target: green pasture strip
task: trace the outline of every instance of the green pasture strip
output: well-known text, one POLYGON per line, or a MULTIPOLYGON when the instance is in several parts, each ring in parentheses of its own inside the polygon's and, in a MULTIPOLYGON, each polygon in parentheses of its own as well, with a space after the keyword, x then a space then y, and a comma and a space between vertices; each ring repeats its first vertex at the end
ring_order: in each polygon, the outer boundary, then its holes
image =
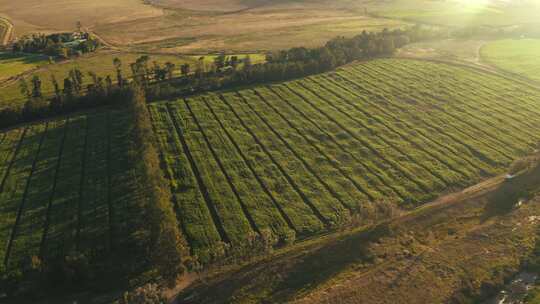
POLYGON ((104 252, 108 250, 110 242, 108 196, 109 189, 107 180, 108 172, 108 138, 109 134, 108 125, 108 113, 92 113, 87 115, 86 128, 86 133, 81 136, 84 143, 83 155, 80 156, 85 160, 81 171, 80 199, 79 220, 77 231, 77 249, 82 252, 92 255, 104 252))
POLYGON ((307 198, 293 179, 253 133, 248 131, 248 128, 224 102, 215 95, 209 95, 207 98, 207 104, 224 130, 229 134, 231 139, 240 149, 257 175, 263 182, 265 186, 299 235, 307 235, 318 232, 324 228, 323 224, 311 207, 311 203, 307 198))
POLYGON ((415 120, 420 121, 461 143, 465 145, 475 155, 495 168, 499 168, 508 162, 508 158, 504 157, 500 152, 494 150, 478 138, 468 133, 460 127, 456 127, 453 120, 446 118, 442 119, 439 114, 430 107, 420 107, 416 97, 412 97, 405 94, 395 92, 391 92, 386 88, 382 88, 383 84, 379 84, 377 78, 372 81, 372 76, 356 71, 351 71, 343 69, 338 71, 338 75, 344 75, 344 77, 352 81, 357 85, 367 90, 372 93, 383 97, 388 102, 402 109, 403 113, 409 112, 415 120))
POLYGON ((8 262, 11 266, 16 267, 26 260, 33 256, 41 256, 40 247, 47 220, 47 212, 55 186, 56 180, 55 180, 61 157, 62 148, 66 132, 66 126, 67 122, 63 120, 53 121, 48 123, 48 129, 43 140, 42 145, 36 160, 35 169, 29 181, 27 193, 25 199, 22 203, 22 207, 20 220, 13 234, 12 246, 9 254, 10 258, 8 262))
MULTIPOLYGON (((463 187, 462 183, 464 175, 455 170, 446 162, 445 157, 437 153, 431 149, 426 149, 424 143, 409 137, 397 128, 393 128, 384 118, 365 111, 361 102, 347 100, 343 93, 328 89, 326 84, 322 84, 311 78, 305 81, 306 86, 311 85, 310 81, 320 87, 313 86, 314 89, 322 95, 327 92, 333 96, 335 103, 341 105, 349 113, 354 113, 356 118, 366 121, 376 134, 383 138, 393 147, 401 153, 408 155, 411 161, 418 163, 419 166, 434 176, 438 177, 448 187, 463 187)), ((328 99, 332 98, 331 95, 328 99)))
POLYGON ((328 190, 320 181, 320 177, 314 176, 306 167, 303 160, 299 159, 292 151, 292 147, 289 146, 272 131, 265 122, 260 119, 247 105, 244 99, 237 94, 224 94, 224 100, 226 103, 239 119, 249 132, 253 134, 265 147, 265 148, 294 181, 298 188, 305 197, 305 201, 309 203, 314 211, 324 218, 325 224, 332 226, 347 222, 349 218, 349 213, 341 204, 338 199, 331 194, 328 190))
POLYGON ((201 131, 191 117, 184 101, 180 100, 176 102, 168 104, 170 113, 175 123, 177 130, 184 137, 195 162, 210 198, 217 211, 229 241, 235 246, 241 246, 246 240, 250 234, 254 233, 235 195, 225 174, 218 163, 218 161, 208 146, 201 131))
MULTIPOLYGON (((438 141, 434 139, 432 134, 421 126, 409 123, 408 119, 402 116, 399 110, 392 109, 390 105, 381 99, 359 91, 347 86, 345 80, 333 77, 329 75, 321 75, 319 84, 323 83, 326 88, 335 92, 339 92, 349 101, 361 103, 364 111, 384 120, 386 124, 394 129, 404 133, 407 138, 412 141, 437 155, 450 167, 465 178, 462 182, 466 184, 479 179, 478 173, 479 169, 474 163, 466 159, 456 150, 451 147, 444 141, 438 141)), ((315 77, 310 79, 317 79, 315 77)))
POLYGON ((9 173, 6 177, 0 197, 0 214, 3 214, 0 218, 0 259, 5 264, 9 258, 7 255, 8 248, 11 241, 12 232, 16 230, 15 225, 19 216, 22 202, 23 202, 29 178, 31 177, 33 167, 41 145, 42 139, 46 135, 47 124, 37 124, 28 127, 22 140, 20 148, 15 158, 9 173))
POLYGON ((149 110, 161 153, 166 175, 170 183, 174 201, 176 214, 182 229, 189 243, 193 255, 196 255, 200 261, 205 262, 210 259, 210 254, 214 246, 221 242, 221 237, 217 229, 211 213, 198 186, 192 169, 187 158, 178 135, 174 130, 174 126, 170 117, 166 106, 162 104, 148 106, 149 110))
POLYGON ((253 110, 258 112, 259 115, 269 122, 273 129, 292 146, 294 146, 296 151, 309 165, 318 176, 327 183, 346 205, 344 206, 351 211, 359 211, 367 206, 375 199, 365 187, 361 185, 366 183, 362 180, 358 180, 353 176, 343 170, 335 155, 326 151, 317 144, 318 140, 310 137, 305 134, 305 130, 301 129, 299 124, 285 117, 275 105, 277 97, 263 88, 258 88, 252 91, 244 91, 241 93, 245 96, 253 110))
POLYGON ((301 82, 292 82, 285 85, 292 91, 295 92, 300 96, 314 108, 338 125, 347 133, 354 138, 373 155, 381 159, 381 170, 383 170, 393 177, 394 183, 402 186, 412 195, 406 199, 410 202, 419 202, 429 199, 430 186, 426 181, 422 181, 420 176, 411 173, 409 168, 404 167, 408 160, 403 156, 398 156, 399 153, 390 146, 378 136, 376 136, 366 127, 365 122, 362 122, 349 114, 329 100, 330 96, 324 96, 320 94, 325 92, 315 92, 301 82))
POLYGON ((48 225, 44 231, 42 252, 44 257, 61 257, 70 253, 76 248, 76 231, 78 224, 78 208, 80 204, 79 200, 82 166, 82 161, 84 153, 86 126, 86 116, 77 116, 69 119, 60 161, 56 175, 56 186, 54 191, 48 216, 48 225))
POLYGON ((193 98, 189 106, 194 119, 198 121, 201 128, 204 132, 210 144, 220 159, 224 167, 236 188, 246 210, 252 216, 253 220, 260 231, 266 230, 274 234, 278 239, 283 240, 287 239, 290 234, 295 234, 288 225, 278 206, 274 202, 273 198, 265 188, 263 184, 243 155, 242 151, 234 145, 219 124, 212 113, 205 104, 207 101, 205 97, 193 98))
POLYGON ((308 103, 297 93, 282 85, 275 85, 268 87, 273 93, 282 97, 281 99, 284 104, 279 108, 286 109, 289 107, 296 112, 290 115, 297 118, 302 117, 314 126, 313 132, 313 136, 323 144, 329 144, 329 141, 339 148, 345 155, 336 158, 352 161, 351 169, 354 174, 364 176, 369 183, 371 189, 376 189, 387 198, 392 199, 395 197, 400 201, 406 200, 412 196, 403 187, 395 184, 393 178, 388 176, 385 170, 381 170, 383 160, 360 144, 363 144, 348 134, 343 127, 322 114, 318 108, 314 108, 308 103), (314 133, 318 129, 320 133, 314 133))
MULTIPOLYGON (((523 155, 528 150, 519 139, 517 142, 515 136, 508 136, 508 131, 501 129, 497 126, 489 121, 489 118, 485 119, 477 114, 478 111, 467 111, 459 106, 460 98, 451 92, 456 89, 436 91, 437 85, 429 83, 428 80, 409 82, 414 76, 410 73, 406 73, 408 82, 401 81, 398 86, 403 88, 407 87, 407 89, 414 87, 415 94, 422 96, 433 101, 433 105, 449 116, 461 122, 467 126, 478 129, 484 136, 491 137, 497 133, 496 139, 497 143, 505 147, 505 152, 508 155, 523 155)), ((396 68, 389 69, 384 71, 385 68, 379 64, 375 66, 369 66, 377 73, 385 73, 390 81, 396 81, 405 77, 394 76, 396 68)), ((467 96, 466 99, 471 98, 467 96)))

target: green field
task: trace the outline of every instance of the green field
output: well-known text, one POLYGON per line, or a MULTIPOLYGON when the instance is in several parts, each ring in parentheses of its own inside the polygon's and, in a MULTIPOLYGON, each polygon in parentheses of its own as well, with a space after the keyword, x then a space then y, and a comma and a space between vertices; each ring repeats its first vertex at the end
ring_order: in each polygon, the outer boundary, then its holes
POLYGON ((8 79, 30 70, 35 69, 48 64, 48 57, 43 55, 25 54, 0 53, 0 81, 8 79))
POLYGON ((521 75, 540 82, 540 63, 538 60, 538 55, 540 52, 540 40, 534 39, 519 39, 517 40, 502 40, 493 42, 488 44, 482 48, 482 59, 486 61, 486 62, 509 72, 521 75))
POLYGON ((129 147, 127 115, 119 112, 99 112, 36 124, 0 133, 0 212, 2 216, 0 223, 0 241, 3 245, 0 249, 1 264, 9 270, 20 267, 31 256, 38 256, 45 259, 61 257, 77 252, 84 253, 89 259, 119 248, 130 232, 130 213, 134 210, 132 204, 137 188, 132 177, 133 173, 127 162, 129 147))
MULTIPOLYGON (((540 112, 540 91, 494 76, 459 67, 413 60, 383 59, 344 67, 333 72, 288 82, 151 104, 149 108, 164 162, 164 172, 170 183, 179 222, 193 253, 203 262, 215 261, 229 250, 247 247, 260 233, 270 245, 287 243, 354 222, 366 224, 385 217, 384 206, 410 208, 427 202, 442 194, 474 184, 483 179, 503 172, 513 160, 532 151, 540 140, 540 116, 532 115, 540 112)), ((4 248, 0 252, 10 265, 15 265, 30 254, 54 255, 75 249, 85 252, 117 244, 129 231, 130 195, 134 195, 130 170, 126 166, 127 139, 123 113, 111 112, 90 114, 35 125, 0 133, 0 175, 4 180, 0 196, 4 248)))
POLYGON ((452 66, 410 60, 379 60, 343 68, 335 72, 291 82, 220 94, 209 94, 184 100, 151 105, 150 109, 159 138, 183 230, 196 254, 208 256, 224 242, 234 247, 246 242, 253 233, 271 232, 278 241, 291 239, 292 232, 301 237, 346 223, 353 217, 365 222, 376 217, 378 202, 390 202, 403 207, 411 207, 428 201, 443 193, 473 184, 486 177, 502 172, 516 158, 533 150, 540 138, 535 118, 529 113, 539 111, 540 92, 499 78, 452 66), (509 95, 516 101, 511 108, 506 102, 509 95))

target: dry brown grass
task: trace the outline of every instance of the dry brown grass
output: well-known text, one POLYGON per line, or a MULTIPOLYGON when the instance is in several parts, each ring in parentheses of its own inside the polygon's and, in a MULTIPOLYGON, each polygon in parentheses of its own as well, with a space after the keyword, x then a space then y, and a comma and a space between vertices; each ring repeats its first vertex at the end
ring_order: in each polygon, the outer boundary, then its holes
POLYGON ((158 0, 146 1, 154 5, 145 4, 139 0, 99 0, 95 1, 77 0, 52 0, 48 1, 34 0, 0 0, 0 15, 14 21, 16 36, 36 32, 52 32, 73 30, 77 21, 81 21, 84 26, 95 32, 98 36, 114 46, 136 50, 167 52, 202 53, 213 51, 245 51, 278 49, 299 46, 317 46, 338 35, 348 36, 359 33, 363 30, 377 31, 387 27, 402 26, 403 22, 365 16, 357 1, 354 5, 344 1, 313 0, 315 1, 293 0, 158 0))
POLYGON ((334 37, 340 35, 348 36, 358 34, 363 30, 374 31, 381 30, 386 27, 392 27, 403 26, 402 22, 366 17, 354 12, 332 9, 327 10, 313 9, 258 9, 228 14, 195 14, 169 11, 165 17, 155 18, 98 26, 96 29, 104 39, 114 44, 120 45, 147 44, 138 46, 147 49, 174 52, 198 52, 227 50, 232 51, 244 51, 278 49, 296 46, 317 46, 334 37))
POLYGON ((14 23, 16 36, 32 32, 42 32, 74 30, 77 21, 81 21, 84 26, 91 27, 101 24, 114 23, 128 20, 132 21, 145 18, 158 17, 163 15, 163 10, 147 5, 143 5, 142 1, 136 0, 49 0, 45 1, 41 0, 0 0, 0 16, 7 17, 14 23))

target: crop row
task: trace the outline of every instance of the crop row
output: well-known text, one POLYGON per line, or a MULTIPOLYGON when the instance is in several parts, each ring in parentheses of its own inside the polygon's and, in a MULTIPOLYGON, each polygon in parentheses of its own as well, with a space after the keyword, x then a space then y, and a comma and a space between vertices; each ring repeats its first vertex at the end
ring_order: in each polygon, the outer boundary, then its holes
POLYGON ((272 242, 286 242, 346 223, 353 217, 368 220, 376 219, 380 201, 405 206, 413 206, 431 199, 442 193, 474 184, 483 178, 499 173, 514 159, 529 152, 539 139, 539 117, 531 118, 529 114, 540 112, 540 106, 534 103, 540 94, 530 88, 525 89, 531 94, 520 94, 510 103, 505 99, 522 86, 497 77, 450 66, 406 60, 379 60, 340 69, 334 72, 280 84, 261 86, 234 92, 210 94, 150 106, 154 127, 159 139, 167 176, 171 182, 178 219, 195 255, 207 260, 222 254, 223 246, 240 247, 255 235, 271 236, 272 242))
POLYGON ((16 268, 33 256, 44 258, 54 258, 77 252, 83 252, 91 256, 110 249, 112 244, 119 244, 123 238, 129 234, 129 229, 132 195, 137 195, 137 189, 128 166, 129 129, 126 123, 126 115, 118 113, 93 113, 33 125, 0 133, 0 176, 2 183, 0 190, 0 257, 7 268, 16 268))

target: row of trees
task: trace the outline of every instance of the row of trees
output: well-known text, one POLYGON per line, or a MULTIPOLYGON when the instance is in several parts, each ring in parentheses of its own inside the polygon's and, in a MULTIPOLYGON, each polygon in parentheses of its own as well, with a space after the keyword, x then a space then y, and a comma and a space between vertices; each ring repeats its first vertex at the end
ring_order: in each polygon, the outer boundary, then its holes
POLYGON ((100 46, 100 42, 89 34, 90 33, 63 33, 47 35, 43 34, 36 34, 29 36, 24 36, 12 44, 12 52, 38 53, 61 58, 67 58, 95 51, 100 46))
POLYGON ((144 194, 137 197, 137 210, 136 227, 131 231, 132 243, 135 248, 139 248, 133 258, 138 261, 146 260, 148 268, 154 269, 164 280, 172 285, 176 282, 176 278, 185 270, 183 265, 189 261, 189 249, 186 241, 179 229, 179 224, 173 208, 172 199, 170 189, 161 169, 161 163, 158 151, 156 147, 157 143, 147 107, 144 91, 135 83, 130 90, 130 98, 128 98, 128 110, 131 114, 132 136, 132 152, 130 156, 131 167, 137 172, 139 186, 144 194))
POLYGON ((308 48, 300 47, 268 53, 264 63, 252 64, 249 56, 241 60, 231 58, 229 61, 217 57, 210 69, 203 69, 198 64, 196 71, 188 77, 183 77, 164 83, 158 83, 145 88, 150 99, 166 98, 179 95, 193 94, 210 90, 227 89, 235 86, 287 80, 328 71, 356 60, 360 60, 383 56, 390 56, 398 49, 411 42, 433 39, 440 35, 440 29, 418 26, 405 29, 385 30, 375 33, 364 32, 352 38, 338 37, 328 42, 325 46, 317 48, 308 48), (229 66, 222 68, 221 62, 229 62, 229 66))
POLYGON ((376 33, 363 32, 352 38, 339 37, 330 41, 324 46, 312 49, 301 47, 268 53, 264 63, 253 64, 250 57, 227 56, 223 54, 215 57, 213 61, 207 62, 205 57, 201 57, 193 66, 187 63, 178 66, 169 62, 162 65, 151 61, 149 56, 142 56, 130 65, 131 75, 127 76, 123 74, 123 63, 117 58, 113 60, 116 76, 101 77, 92 72, 85 74, 77 68, 72 69, 61 82, 52 76, 50 80, 55 91, 53 97, 47 97, 42 91, 42 79, 35 75, 30 81, 20 80, 21 95, 27 100, 23 107, 12 107, 0 110, 0 128, 53 115, 62 114, 86 108, 115 103, 124 100, 123 89, 135 80, 145 91, 147 98, 151 100, 187 95, 211 90, 226 89, 236 86, 286 80, 327 71, 356 60, 391 55, 397 49, 411 42, 435 38, 441 33, 437 29, 415 26, 407 29, 387 30, 376 33))

